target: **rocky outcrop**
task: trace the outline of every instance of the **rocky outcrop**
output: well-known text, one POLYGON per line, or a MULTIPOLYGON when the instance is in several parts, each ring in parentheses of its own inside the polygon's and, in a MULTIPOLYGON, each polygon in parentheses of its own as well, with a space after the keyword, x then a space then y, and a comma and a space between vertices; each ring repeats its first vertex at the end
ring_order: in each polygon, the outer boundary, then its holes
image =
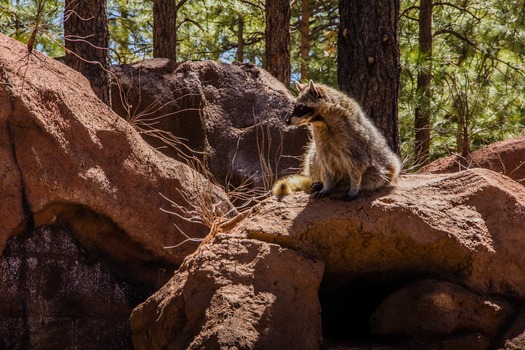
MULTIPOLYGON (((189 189, 210 197, 212 201, 223 200, 227 208, 227 198, 220 189, 211 185, 196 172, 185 165, 174 161, 153 149, 126 123, 100 102, 90 90, 87 81, 74 71, 40 54, 27 55, 27 49, 20 43, 2 36, 1 44, 2 83, 0 92, 2 109, 2 154, 6 181, 2 183, 6 191, 2 193, 2 208, 10 207, 14 209, 0 219, 1 224, 11 228, 22 227, 27 216, 31 216, 37 226, 51 222, 70 204, 76 208, 85 207, 116 225, 127 237, 128 242, 120 242, 125 246, 139 245, 135 258, 139 258, 139 250, 177 264, 197 246, 191 243, 176 250, 167 250, 163 248, 180 242, 186 238, 172 226, 173 221, 185 232, 196 237, 203 237, 207 232, 207 227, 183 221, 160 210, 171 206, 159 193, 176 202, 186 205, 179 190, 189 189)), ((15 229, 1 231, 0 248, 4 248, 6 240, 15 229)), ((118 254, 120 249, 116 247, 113 252, 118 254)), ((105 237, 91 237, 100 240, 105 237)))
POLYGON ((136 64, 116 66, 113 70, 118 80, 118 85, 113 88, 113 108, 122 117, 131 120, 147 141, 166 154, 177 159, 183 159, 181 153, 202 158, 218 183, 225 185, 239 186, 249 180, 256 186, 268 186, 268 177, 300 166, 298 158, 304 152, 303 148, 308 139, 305 128, 284 128, 283 119, 292 108, 293 99, 287 88, 265 71, 250 64, 235 63, 231 65, 212 61, 175 63, 166 59, 150 59, 136 64), (180 142, 171 147, 168 143, 175 138, 180 142))
MULTIPOLYGON (((0 153, 2 189, 0 199, 0 348, 54 348, 221 349, 311 349, 370 348, 517 349, 525 343, 525 246, 525 188, 507 177, 485 169, 472 169, 452 174, 423 174, 403 176, 397 187, 362 193, 352 203, 333 198, 314 199, 303 193, 278 200, 270 198, 220 226, 199 248, 192 240, 173 249, 164 249, 188 239, 180 230, 195 238, 208 234, 208 227, 159 210, 168 209, 180 214, 198 204, 208 213, 213 202, 218 217, 232 209, 225 194, 195 171, 151 148, 130 126, 94 97, 86 80, 77 73, 36 52, 28 54, 25 46, 0 34, 0 153), (174 208, 165 198, 175 201, 174 208)), ((206 62, 170 66, 171 73, 161 75, 183 77, 173 87, 194 91, 197 99, 166 99, 199 105, 200 114, 181 121, 180 132, 192 132, 188 124, 203 129, 193 148, 208 151, 226 150, 258 134, 248 120, 215 119, 213 112, 226 118, 245 110, 243 98, 261 110, 275 98, 276 109, 283 111, 291 97, 272 89, 249 101, 246 86, 264 87, 265 72, 246 65, 227 66, 206 62), (230 142, 225 140, 228 133, 236 135, 230 142)), ((236 152, 218 160, 224 164, 240 159, 251 159, 234 164, 239 179, 253 172, 253 155, 236 152)), ((157 81, 158 97, 178 89, 163 90, 157 81)), ((154 71, 157 60, 142 64, 154 71)), ((262 122, 271 124, 269 116, 262 122)))
POLYGON ((212 185, 197 172, 151 148, 128 123, 119 117, 95 97, 86 79, 71 69, 35 51, 28 53, 26 45, 0 34, 0 176, 2 189, 0 197, 0 289, 2 296, 0 311, 0 339, 9 341, 0 344, 2 348, 17 344, 22 348, 100 348, 99 344, 130 345, 130 331, 127 319, 132 308, 167 280, 186 255, 194 251, 198 243, 188 242, 174 249, 165 249, 187 240, 180 230, 192 237, 204 237, 210 229, 200 223, 183 220, 160 209, 167 209, 181 214, 181 208, 192 209, 193 198, 206 198, 209 205, 219 203, 216 214, 230 210, 229 201, 222 190, 212 185), (119 340, 114 338, 124 334, 126 339, 119 340), (174 207, 165 198, 173 200, 174 207))
POLYGON ((421 168, 419 172, 426 173, 450 173, 473 168, 485 168, 506 175, 525 186, 525 136, 518 138, 497 142, 477 150, 465 156, 455 155, 441 158, 428 165, 421 168))
POLYGON ((145 303, 135 309, 132 320, 136 349, 142 349, 310 349, 319 349, 321 337, 321 312, 317 294, 323 271, 323 265, 291 249, 244 237, 243 236, 217 235, 213 243, 203 246, 199 253, 187 260, 173 279, 145 303))
MULTIPOLYGON (((503 336, 525 297, 525 219, 525 191, 522 186, 503 176, 488 170, 474 169, 450 175, 407 175, 402 178, 397 188, 361 194, 357 200, 348 203, 335 199, 313 199, 305 194, 296 194, 279 201, 270 199, 253 208, 244 219, 224 227, 224 231, 188 258, 169 284, 134 310, 132 317, 134 341, 138 348, 160 349, 169 344, 176 349, 207 343, 206 348, 228 348, 259 349, 258 344, 289 340, 280 332, 283 326, 307 329, 320 309, 324 345, 329 348, 350 344, 362 344, 417 349, 429 347, 484 349, 503 344, 503 336), (257 318, 250 317, 261 303, 257 297, 234 298, 236 303, 226 302, 227 316, 239 310, 246 328, 254 330, 248 342, 226 337, 222 327, 213 327, 208 315, 217 315, 216 298, 226 299, 224 285, 235 285, 238 290, 259 290, 253 286, 262 278, 266 283, 269 274, 275 279, 266 284, 267 298, 279 300, 280 294, 275 288, 297 290, 298 279, 311 281, 303 294, 299 305, 321 305, 317 310, 286 303, 287 307, 273 309, 262 331, 257 318), (275 265, 260 262, 283 258, 284 253, 302 258, 284 277, 280 272, 272 273, 275 265), (274 252, 274 257, 261 259, 260 253, 245 254, 255 245, 274 252), (311 290, 318 287, 317 276, 322 270, 314 266, 325 267, 317 294, 311 290), (194 303, 190 301, 203 289, 205 297, 194 303), (224 257, 210 252, 225 251, 224 257), (308 312, 298 319, 297 312, 308 312), (155 342, 162 337, 162 344, 155 342)), ((322 339, 318 330, 315 339, 296 338, 284 348, 299 349, 315 347, 322 339)))

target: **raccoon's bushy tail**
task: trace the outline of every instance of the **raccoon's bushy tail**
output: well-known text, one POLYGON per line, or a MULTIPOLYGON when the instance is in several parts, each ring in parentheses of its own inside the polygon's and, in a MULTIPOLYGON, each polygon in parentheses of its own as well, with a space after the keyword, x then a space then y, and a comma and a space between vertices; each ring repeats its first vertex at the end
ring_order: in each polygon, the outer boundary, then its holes
POLYGON ((272 188, 272 194, 279 198, 285 195, 288 195, 294 192, 309 190, 311 188, 313 181, 311 177, 303 175, 295 174, 297 175, 291 175, 280 179, 275 182, 272 188))

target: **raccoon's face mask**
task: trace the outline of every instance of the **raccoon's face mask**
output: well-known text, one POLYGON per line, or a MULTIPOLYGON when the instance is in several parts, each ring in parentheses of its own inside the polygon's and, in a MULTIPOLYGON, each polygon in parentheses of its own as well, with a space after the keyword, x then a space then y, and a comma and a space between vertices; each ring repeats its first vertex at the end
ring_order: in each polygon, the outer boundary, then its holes
POLYGON ((313 106, 316 106, 323 97, 321 91, 317 85, 316 85, 311 81, 307 84, 300 84, 295 81, 296 89, 300 92, 294 109, 287 119, 286 121, 288 125, 303 125, 322 120, 313 106))
POLYGON ((303 125, 309 123, 311 118, 315 115, 315 109, 312 108, 305 105, 299 104, 297 104, 292 112, 287 119, 286 122, 289 125, 303 125))

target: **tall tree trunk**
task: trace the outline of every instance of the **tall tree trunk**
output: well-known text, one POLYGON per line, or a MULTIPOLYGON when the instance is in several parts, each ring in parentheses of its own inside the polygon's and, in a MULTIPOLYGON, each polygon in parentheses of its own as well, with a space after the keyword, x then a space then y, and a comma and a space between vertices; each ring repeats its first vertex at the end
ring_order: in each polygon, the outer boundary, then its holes
POLYGON ((244 62, 244 21, 242 17, 243 16, 239 16, 238 21, 237 39, 237 43, 236 60, 240 62, 244 62))
POLYGON ((419 50, 418 65, 417 88, 419 99, 415 112, 415 162, 419 165, 423 165, 429 163, 430 133, 431 92, 432 62, 432 14, 433 0, 420 0, 419 35, 419 50))
POLYGON ((467 156, 470 152, 469 120, 469 104, 467 94, 464 94, 458 91, 458 95, 454 99, 454 103, 456 108, 457 118, 457 131, 456 136, 457 148, 457 152, 463 156, 467 156))
POLYGON ((300 76, 301 81, 308 81, 308 67, 310 44, 309 38, 310 26, 310 0, 301 0, 301 12, 300 31, 301 35, 300 56, 300 76))
POLYGON ((468 122, 468 118, 460 113, 458 115, 458 120, 456 136, 456 142, 457 146, 456 148, 456 152, 464 157, 468 156, 470 152, 470 142, 468 122))
POLYGON ((398 31, 398 20, 400 5, 400 0, 339 0, 340 26, 338 41, 338 81, 340 89, 346 92, 360 103, 366 113, 383 133, 389 145, 395 153, 399 153, 399 138, 397 108, 400 71, 400 65, 398 31))
POLYGON ((290 26, 291 10, 289 0, 266 0, 266 20, 265 39, 266 37, 265 67, 267 71, 278 79, 286 86, 290 86, 290 26))
POLYGON ((182 6, 181 1, 177 4, 176 0, 153 0, 153 57, 158 58, 168 58, 176 61, 177 57, 177 15, 179 7, 182 6))
POLYGON ((111 103, 109 65, 109 34, 106 7, 106 0, 66 0, 64 12, 64 31, 66 54, 64 63, 83 74, 90 82, 92 88, 97 96, 110 107, 111 103))

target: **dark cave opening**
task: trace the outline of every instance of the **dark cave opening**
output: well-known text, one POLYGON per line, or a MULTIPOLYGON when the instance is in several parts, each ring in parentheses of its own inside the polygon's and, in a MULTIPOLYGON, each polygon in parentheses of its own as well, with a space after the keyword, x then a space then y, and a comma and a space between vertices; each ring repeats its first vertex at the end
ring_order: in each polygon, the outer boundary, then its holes
POLYGON ((349 346, 353 349, 367 349, 385 345, 385 349, 401 349, 405 348, 406 339, 382 336, 371 331, 370 320, 372 314, 387 297, 407 282, 407 278, 392 279, 375 276, 373 277, 362 277, 355 279, 348 283, 335 283, 323 281, 319 291, 319 299, 321 304, 323 337, 324 349, 334 349, 349 346))

